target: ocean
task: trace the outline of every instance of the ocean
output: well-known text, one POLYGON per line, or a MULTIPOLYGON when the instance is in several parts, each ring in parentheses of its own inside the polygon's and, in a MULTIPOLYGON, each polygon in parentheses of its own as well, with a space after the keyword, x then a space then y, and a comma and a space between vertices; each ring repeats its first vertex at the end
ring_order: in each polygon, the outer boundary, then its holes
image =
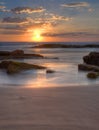
MULTIPOLYGON (((88 54, 89 52, 94 51, 99 51, 99 49, 97 48, 59 48, 49 49, 31 48, 34 46, 40 44, 44 44, 42 43, 23 42, 12 43, 10 42, 1 42, 0 45, 0 51, 2 50, 10 51, 18 49, 22 49, 23 50, 27 53, 32 53, 41 54, 49 58, 47 59, 28 59, 16 60, 19 61, 29 63, 46 66, 47 67, 55 71, 55 73, 50 74, 46 74, 46 70, 35 70, 24 71, 18 74, 10 75, 6 74, 4 70, 0 70, 0 87, 30 87, 34 88, 51 87, 67 87, 74 86, 91 85, 95 85, 99 84, 99 79, 93 80, 88 79, 86 76, 87 72, 78 71, 78 65, 79 63, 83 63, 82 57, 88 54), (54 59, 53 57, 58 57, 58 59, 54 59)), ((62 44, 74 44, 72 45, 79 44, 95 44, 93 43, 88 43, 82 42, 84 43, 59 43, 62 44)), ((94 43, 97 44, 99 43, 94 43)))

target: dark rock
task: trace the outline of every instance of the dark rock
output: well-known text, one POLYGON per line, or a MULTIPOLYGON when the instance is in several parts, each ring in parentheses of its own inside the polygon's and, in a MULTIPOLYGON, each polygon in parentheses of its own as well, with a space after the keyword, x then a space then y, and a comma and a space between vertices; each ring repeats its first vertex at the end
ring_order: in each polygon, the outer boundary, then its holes
POLYGON ((44 44, 32 47, 33 48, 94 48, 92 47, 96 48, 94 47, 99 47, 99 45, 95 44, 97 45, 94 44, 93 46, 93 44, 87 45, 75 45, 71 44, 73 45, 67 44, 69 45, 64 44, 60 44, 56 43, 52 44, 51 43, 49 44, 44 44))
POLYGON ((55 58, 51 58, 54 59, 59 59, 59 57, 53 57, 55 58))
POLYGON ((61 47, 65 45, 57 44, 41 44, 43 45, 39 45, 32 48, 63 48, 61 47))
POLYGON ((56 71, 52 70, 48 69, 47 71, 46 69, 46 73, 54 73, 56 71))
POLYGON ((87 64, 99 66, 99 52, 93 52, 89 53, 89 55, 83 57, 84 62, 87 64))
POLYGON ((10 59, 29 59, 32 58, 30 59, 35 58, 43 58, 45 57, 39 54, 25 54, 23 55, 11 55, 7 58, 10 59))
POLYGON ((44 58, 44 56, 40 54, 24 54, 24 58, 34 58, 32 57, 37 58, 44 58))
POLYGON ((11 65, 12 61, 2 61, 0 64, 0 69, 7 69, 9 65, 10 63, 11 65))
POLYGON ((79 64, 78 67, 79 70, 88 71, 94 71, 99 72, 99 67, 97 66, 85 64, 79 64))
POLYGON ((94 72, 89 72, 87 75, 88 78, 92 79, 96 79, 99 75, 99 52, 90 52, 88 55, 83 57, 83 60, 85 64, 79 64, 78 67, 79 70, 88 71, 92 71, 94 72))
POLYGON ((99 74, 99 73, 95 72, 89 72, 87 75, 87 77, 91 79, 95 79, 98 78, 99 74))
POLYGON ((22 50, 17 50, 13 51, 9 54, 12 56, 20 56, 24 55, 24 51, 22 50))
POLYGON ((20 72, 24 70, 35 69, 46 69, 46 67, 41 66, 32 64, 24 63, 12 61, 4 61, 0 63, 0 68, 2 69, 3 68, 4 70, 5 68, 8 74, 12 74, 20 72))
POLYGON ((25 54, 23 50, 16 50, 11 52, 5 51, 0 51, 0 59, 4 60, 5 59, 26 59, 29 58, 27 59, 32 58, 44 58, 44 56, 39 54, 25 54))
POLYGON ((10 55, 10 52, 8 51, 0 51, 0 56, 6 56, 10 55))

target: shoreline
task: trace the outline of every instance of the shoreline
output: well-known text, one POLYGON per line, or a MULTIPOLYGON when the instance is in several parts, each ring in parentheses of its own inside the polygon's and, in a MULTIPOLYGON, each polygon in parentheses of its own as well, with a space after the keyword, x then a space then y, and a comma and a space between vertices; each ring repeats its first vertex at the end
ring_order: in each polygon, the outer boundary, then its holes
POLYGON ((56 83, 56 85, 48 85, 44 86, 46 85, 39 86, 36 84, 26 84, 28 85, 22 84, 0 84, 0 90, 1 88, 10 89, 49 89, 53 88, 51 89, 65 88, 77 88, 90 87, 99 87, 99 84, 75 84, 73 85, 74 84, 62 85, 58 85, 58 87, 56 83))
POLYGON ((28 130, 26 129, 33 130, 58 130, 62 129, 75 130, 73 129, 80 130, 98 130, 99 128, 99 122, 98 124, 99 118, 99 89, 98 85, 96 86, 69 87, 47 88, 5 88, 1 87, 0 90, 0 129, 9 130, 23 130, 21 129, 28 130))

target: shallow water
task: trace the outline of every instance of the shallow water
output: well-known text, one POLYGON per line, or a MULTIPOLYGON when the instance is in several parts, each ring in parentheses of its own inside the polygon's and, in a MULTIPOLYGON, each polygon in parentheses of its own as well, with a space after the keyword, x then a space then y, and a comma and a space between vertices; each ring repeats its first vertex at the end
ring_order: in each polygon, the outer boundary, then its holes
POLYGON ((87 79, 86 74, 86 72, 84 72, 78 71, 78 67, 77 66, 78 64, 83 62, 82 59, 83 56, 88 54, 91 51, 99 51, 99 49, 95 48, 83 48, 79 49, 73 48, 69 49, 37 49, 29 48, 33 45, 30 43, 20 43, 22 44, 16 43, 16 44, 14 43, 10 45, 7 44, 7 43, 1 46, 0 45, 0 50, 9 50, 22 49, 26 52, 31 53, 35 53, 42 54, 45 56, 49 57, 49 59, 32 59, 18 60, 20 61, 35 64, 42 65, 48 67, 48 68, 56 71, 55 73, 51 74, 46 74, 46 70, 40 70, 36 71, 32 70, 21 72, 20 74, 10 75, 6 74, 4 70, 0 70, 0 86, 13 86, 18 87, 22 86, 27 87, 51 87, 55 86, 56 87, 61 86, 65 86, 90 85, 94 85, 99 84, 99 80, 91 80, 87 79), (58 59, 53 59, 53 57, 58 57, 58 59))

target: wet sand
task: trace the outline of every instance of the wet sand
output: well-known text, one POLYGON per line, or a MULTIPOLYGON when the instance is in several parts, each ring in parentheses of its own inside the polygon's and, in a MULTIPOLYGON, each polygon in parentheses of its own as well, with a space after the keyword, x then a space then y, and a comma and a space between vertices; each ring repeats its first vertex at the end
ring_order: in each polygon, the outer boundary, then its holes
POLYGON ((99 130, 99 87, 97 86, 82 87, 78 86, 80 87, 75 87, 45 88, 5 88, 1 87, 0 90, 0 130, 99 130))

